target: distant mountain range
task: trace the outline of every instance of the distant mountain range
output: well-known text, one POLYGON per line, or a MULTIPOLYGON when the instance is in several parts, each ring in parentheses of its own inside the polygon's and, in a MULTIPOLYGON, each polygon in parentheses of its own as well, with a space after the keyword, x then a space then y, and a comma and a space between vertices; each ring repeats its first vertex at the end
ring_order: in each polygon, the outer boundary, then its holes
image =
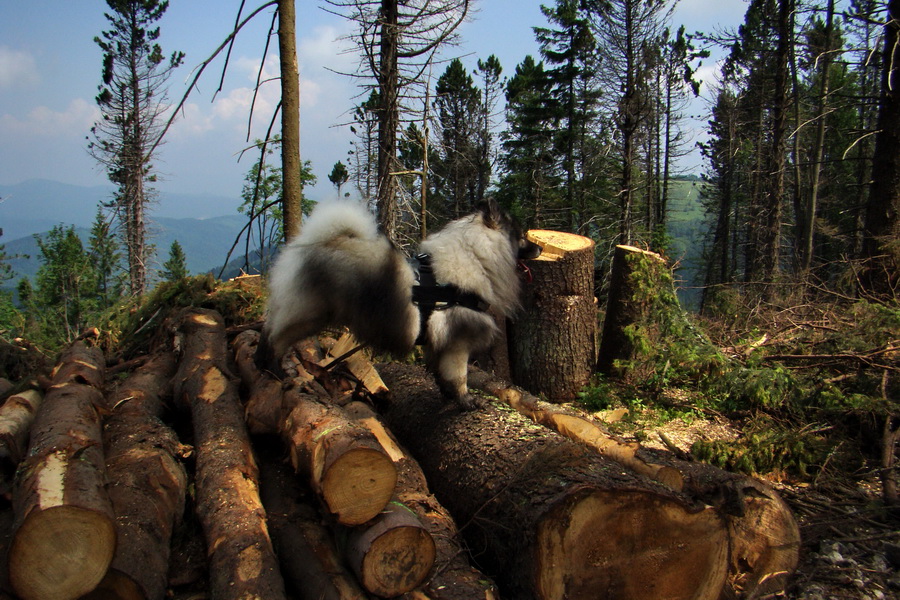
MULTIPOLYGON (((33 277, 40 266, 38 246, 33 236, 44 234, 57 225, 73 225, 83 242, 87 243, 99 203, 110 200, 113 190, 111 186, 82 187, 46 180, 32 180, 14 185, 0 185, 0 241, 7 255, 17 257, 8 261, 15 273, 14 279, 5 286, 14 286, 20 277, 33 277)), ((215 196, 160 194, 158 201, 151 209, 150 243, 156 246, 156 264, 160 265, 168 259, 168 251, 173 241, 177 240, 184 250, 188 269, 192 275, 219 269, 226 260, 228 253, 247 218, 237 213, 238 200, 215 196)), ((235 260, 244 250, 241 242, 230 259, 235 260)))
MULTIPOLYGON (((98 205, 112 200, 114 190, 113 186, 77 186, 49 180, 35 179, 12 185, 0 184, 0 227, 4 231, 0 243, 50 230, 53 226, 61 224, 89 228, 95 217, 98 205)), ((179 194, 159 191, 150 208, 150 216, 153 221, 160 218, 181 219, 206 219, 228 215, 237 215, 237 208, 241 203, 241 199, 211 195, 179 194)))

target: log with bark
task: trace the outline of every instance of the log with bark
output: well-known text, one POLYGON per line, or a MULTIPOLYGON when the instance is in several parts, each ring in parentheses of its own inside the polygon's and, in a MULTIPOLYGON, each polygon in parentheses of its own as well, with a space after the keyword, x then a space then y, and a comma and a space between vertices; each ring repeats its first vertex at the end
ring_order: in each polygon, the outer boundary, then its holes
POLYGON ((339 407, 332 405, 327 398, 305 392, 306 377, 287 382, 288 388, 284 390, 281 383, 256 369, 253 359, 258 338, 258 332, 244 331, 234 341, 235 357, 249 396, 246 410, 248 422, 255 424, 256 431, 279 434, 288 446, 293 466, 306 477, 328 511, 340 524, 357 525, 370 521, 381 512, 392 497, 398 474, 393 462, 370 432, 345 416, 339 407))
POLYGON ((624 442, 601 428, 598 424, 555 405, 545 402, 523 390, 499 379, 474 369, 470 373, 470 385, 499 399, 530 419, 553 430, 567 438, 592 448, 604 456, 614 460, 634 472, 659 482, 677 491, 683 490, 683 477, 680 471, 672 466, 649 463, 637 456, 638 445, 624 442))
POLYGON ((368 430, 346 417, 340 408, 316 396, 303 393, 291 388, 285 392, 285 405, 293 407, 285 420, 281 433, 288 444, 293 466, 307 477, 313 490, 319 495, 327 510, 340 523, 346 525, 360 525, 376 517, 387 505, 393 495, 397 477, 396 467, 375 438, 368 430))
POLYGON ((290 468, 273 459, 260 461, 262 498, 268 514, 269 526, 285 579, 291 593, 302 600, 366 600, 370 597, 362 590, 358 582, 347 568, 333 541, 332 531, 326 527, 290 468))
POLYGON ((102 407, 103 397, 98 388, 104 381, 104 359, 100 350, 78 342, 69 347, 60 358, 49 389, 33 423, 28 453, 17 474, 13 496, 15 523, 8 561, 10 583, 18 596, 24 599, 76 598, 94 589, 104 576, 112 560, 116 542, 113 511, 105 486, 106 479, 98 407, 102 407))
POLYGON ((0 493, 7 495, 17 467, 27 450, 30 428, 43 398, 42 392, 37 389, 26 389, 8 397, 0 409, 0 493))
POLYGON ((381 369, 382 377, 393 392, 393 401, 384 413, 387 424, 400 440, 419 460, 435 494, 461 524, 474 556, 510 597, 550 599, 595 598, 600 595, 622 599, 671 598, 718 599, 724 587, 728 568, 728 542, 725 524, 718 511, 658 483, 623 469, 621 465, 534 423, 515 412, 496 405, 464 413, 442 401, 436 387, 420 368, 389 364, 381 369))
POLYGON ((413 598, 439 600, 494 600, 497 594, 495 584, 486 576, 472 566, 467 559, 464 542, 452 517, 429 490, 425 476, 416 460, 409 455, 370 407, 362 402, 352 402, 345 407, 346 413, 372 431, 397 466, 398 476, 396 500, 416 514, 420 522, 424 524, 435 544, 434 568, 429 578, 416 590, 404 596, 408 600, 413 598))
POLYGON ((183 354, 174 382, 174 398, 190 409, 193 428, 196 463, 196 510, 204 531, 210 575, 210 594, 213 599, 262 598, 276 600, 286 596, 267 528, 265 512, 259 496, 258 471, 239 400, 238 387, 227 367, 227 345, 222 317, 214 311, 190 308, 182 311, 176 319, 176 329, 181 338, 176 347, 182 348, 183 354))
POLYGON ((528 264, 533 280, 523 289, 522 300, 523 308, 508 331, 513 380, 533 393, 543 395, 555 402, 571 400, 589 380, 594 370, 596 357, 597 310, 593 292, 594 244, 592 240, 573 234, 543 230, 530 230, 528 238, 542 247, 542 255, 528 264))
POLYGON ((167 587, 171 536, 176 523, 182 518, 188 477, 179 459, 186 451, 173 430, 161 421, 165 391, 176 368, 175 355, 165 351, 157 354, 121 383, 108 397, 109 415, 105 418, 103 435, 110 497, 115 512, 118 543, 111 566, 103 581, 89 598, 127 600, 151 600, 164 598, 167 587))

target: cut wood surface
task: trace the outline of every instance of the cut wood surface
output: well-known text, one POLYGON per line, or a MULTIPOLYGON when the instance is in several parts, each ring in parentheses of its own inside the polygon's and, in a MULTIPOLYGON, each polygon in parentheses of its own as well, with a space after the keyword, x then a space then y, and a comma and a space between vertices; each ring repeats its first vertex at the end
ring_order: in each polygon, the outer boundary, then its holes
POLYGON ((728 540, 724 522, 716 511, 662 485, 623 469, 618 463, 566 439, 514 412, 496 405, 464 413, 442 401, 438 390, 420 368, 402 365, 384 365, 380 371, 394 398, 384 415, 387 424, 402 443, 417 457, 437 497, 463 526, 464 534, 481 567, 499 582, 506 596, 518 598, 565 599, 597 598, 599 589, 607 596, 626 600, 655 598, 718 599, 724 587, 728 566, 728 540))
POLYGON ((118 544, 110 569, 100 587, 89 598, 116 600, 161 600, 166 595, 171 537, 175 525, 180 519, 184 509, 187 476, 179 458, 185 451, 175 432, 161 421, 164 392, 175 371, 176 361, 172 352, 159 352, 121 383, 108 397, 109 413, 105 420, 103 436, 109 485, 108 489, 115 513, 118 544))
POLYGON ((391 598, 413 590, 425 580, 435 562, 435 543, 430 534, 412 510, 399 501, 392 501, 371 521, 350 531, 347 537, 346 555, 351 569, 366 590, 378 596, 391 598))
POLYGON ((327 509, 340 524, 359 525, 372 519, 382 511, 393 495, 397 477, 396 467, 373 435, 364 427, 352 421, 337 407, 316 396, 299 392, 292 388, 285 392, 285 404, 293 407, 286 419, 282 431, 289 448, 293 466, 305 475, 327 509))
POLYGON ((435 565, 429 578, 417 589, 403 596, 405 600, 419 599, 446 600, 493 600, 497 597, 496 586, 489 578, 470 564, 464 542, 452 517, 429 490, 425 476, 418 463, 399 443, 372 408, 361 402, 353 402, 344 407, 346 413, 372 431, 397 466, 398 478, 396 489, 396 499, 406 507, 414 512, 427 529, 435 543, 435 565))
POLYGON ((591 377, 596 361, 597 311, 593 293, 594 267, 594 244, 592 240, 575 234, 544 230, 532 230, 527 233, 530 240, 542 246, 542 254, 537 259, 526 262, 532 274, 530 280, 522 289, 522 308, 508 331, 512 377, 523 387, 536 394, 540 394, 555 402, 572 400, 591 377))
POLYGON ((190 408, 196 459, 196 509, 205 534, 210 576, 210 596, 216 600, 258 598, 277 600, 285 597, 284 587, 267 529, 265 512, 259 496, 258 473, 238 394, 238 386, 227 370, 225 329, 221 316, 212 310, 185 309, 176 320, 177 330, 182 336, 183 355, 174 382, 174 398, 190 408))
POLYGON ((634 472, 659 482, 677 491, 683 490, 683 476, 677 468, 670 466, 648 463, 636 455, 638 445, 617 439, 598 425, 585 418, 568 412, 556 405, 545 402, 521 389, 477 370, 470 370, 470 385, 496 397, 535 422, 548 427, 567 438, 585 445, 594 449, 604 456, 616 461, 634 472))
POLYGON ((103 405, 102 393, 95 386, 101 386, 104 379, 104 359, 100 351, 77 341, 63 353, 53 373, 52 384, 36 416, 32 428, 28 454, 20 466, 13 493, 15 520, 8 562, 10 583, 18 596, 24 599, 76 598, 94 589, 104 576, 111 562, 116 542, 113 511, 105 486, 106 479, 98 407, 103 405))

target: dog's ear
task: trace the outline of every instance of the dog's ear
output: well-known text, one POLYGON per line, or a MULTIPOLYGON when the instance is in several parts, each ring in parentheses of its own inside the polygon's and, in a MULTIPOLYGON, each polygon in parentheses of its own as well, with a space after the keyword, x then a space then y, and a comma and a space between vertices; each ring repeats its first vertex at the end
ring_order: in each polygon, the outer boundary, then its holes
POLYGON ((482 218, 485 225, 492 229, 496 229, 500 228, 503 220, 503 213, 499 205, 493 197, 489 197, 479 205, 479 209, 482 214, 482 218))

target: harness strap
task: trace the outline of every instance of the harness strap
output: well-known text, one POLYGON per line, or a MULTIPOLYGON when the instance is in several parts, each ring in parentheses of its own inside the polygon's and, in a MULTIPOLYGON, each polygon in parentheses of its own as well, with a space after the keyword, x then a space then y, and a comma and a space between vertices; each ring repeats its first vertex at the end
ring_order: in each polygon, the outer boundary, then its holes
POLYGON ((490 305, 476 293, 463 291, 451 284, 439 284, 434 276, 430 255, 422 253, 410 261, 416 275, 416 283, 412 289, 412 301, 419 307, 421 318, 420 334, 415 344, 422 345, 425 341, 427 322, 434 310, 444 310, 457 306, 481 312, 487 311, 490 305))

